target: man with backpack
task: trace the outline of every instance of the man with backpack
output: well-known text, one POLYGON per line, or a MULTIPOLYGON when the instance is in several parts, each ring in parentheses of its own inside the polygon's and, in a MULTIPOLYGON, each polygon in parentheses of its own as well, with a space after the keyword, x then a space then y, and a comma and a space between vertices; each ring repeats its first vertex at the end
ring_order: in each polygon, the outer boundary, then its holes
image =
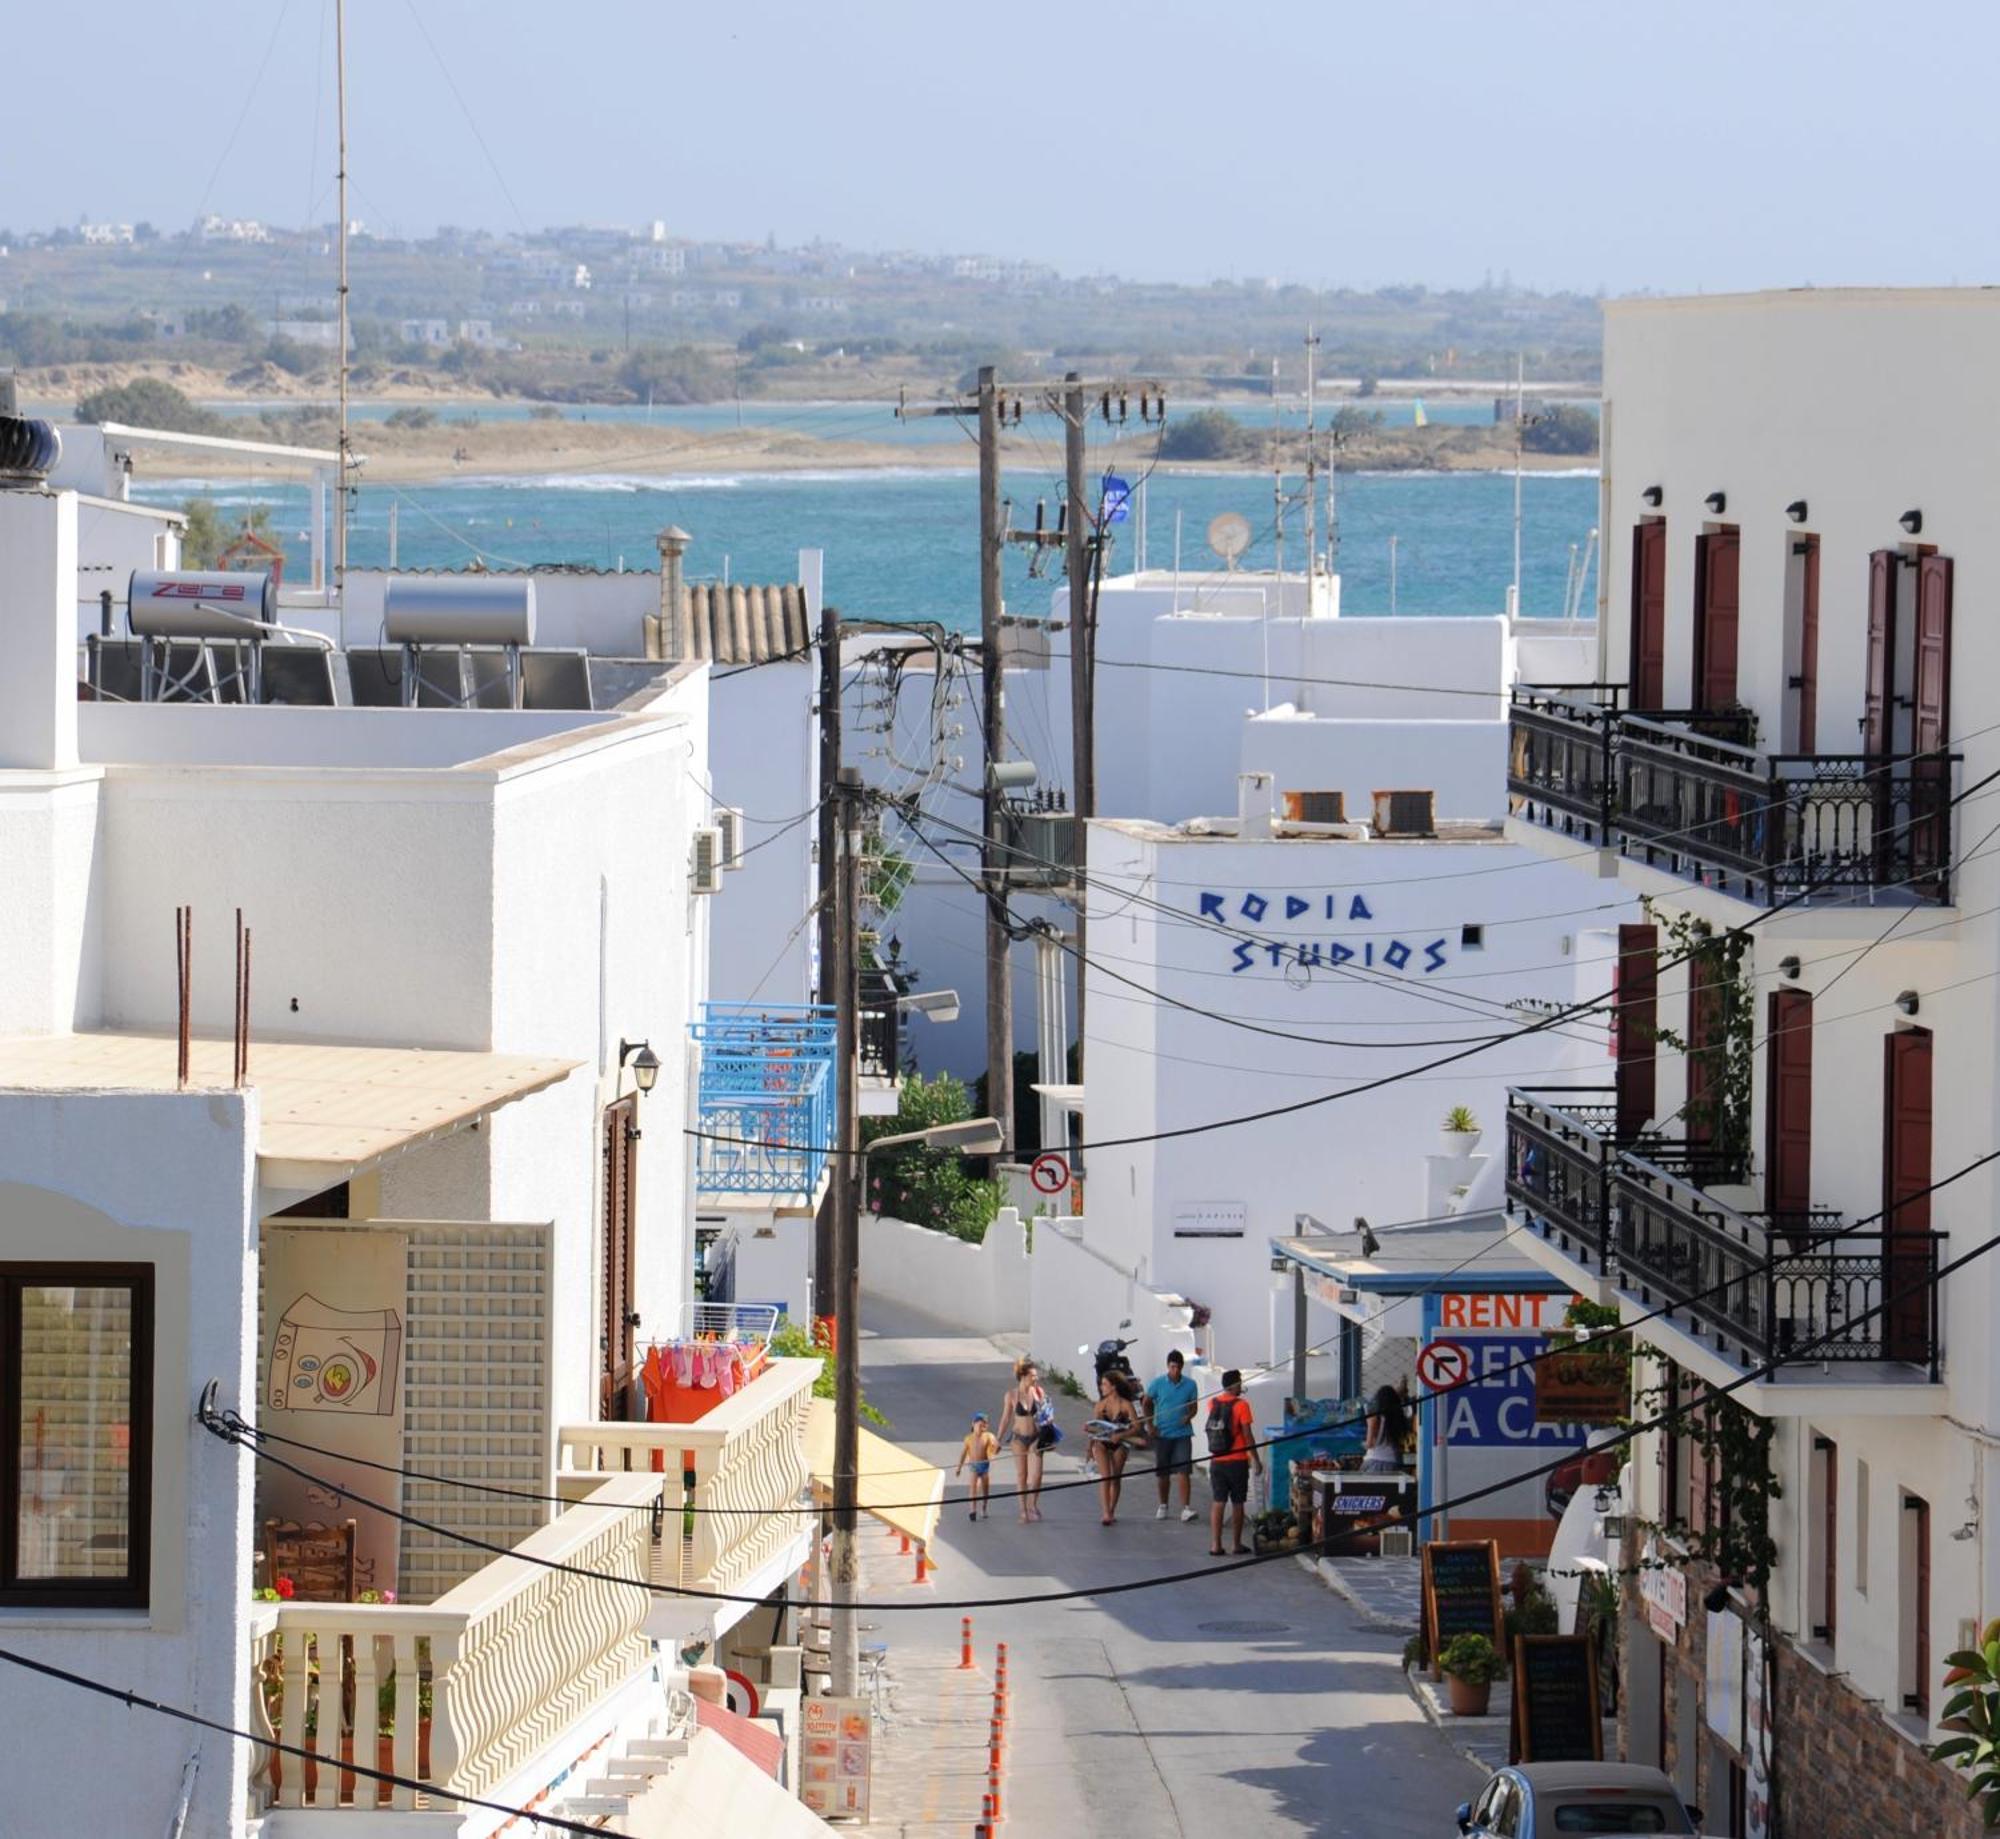
POLYGON ((1242 1375, 1239 1369, 1228 1369, 1223 1376, 1223 1390, 1210 1404, 1205 1424, 1211 1479, 1211 1557, 1224 1555, 1222 1540, 1225 1505, 1233 1507, 1232 1548, 1236 1555, 1249 1555, 1243 1540, 1250 1467, 1262 1475, 1263 1465, 1257 1451, 1253 1410, 1242 1396, 1242 1375))

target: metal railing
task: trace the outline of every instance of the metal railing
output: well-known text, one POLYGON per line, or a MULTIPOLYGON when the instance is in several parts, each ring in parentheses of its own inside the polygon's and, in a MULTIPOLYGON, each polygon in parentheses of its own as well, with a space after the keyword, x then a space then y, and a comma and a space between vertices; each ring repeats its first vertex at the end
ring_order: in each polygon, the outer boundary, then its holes
POLYGON ((1531 1229, 1588 1268, 1605 1274, 1613 1254, 1610 1230, 1610 1173, 1616 1112, 1612 1087, 1566 1087, 1510 1090, 1507 1095, 1507 1200, 1531 1229))
POLYGON ((809 1206, 816 1197, 836 1123, 836 1023, 828 1006, 710 1003, 690 1031, 701 1050, 696 1148, 696 1186, 701 1193, 801 1197, 809 1206))
POLYGON ((898 1006, 899 988, 888 972, 863 966, 860 975, 860 1001, 857 1041, 861 1075, 891 1081, 900 1075, 902 1060, 902 1017, 898 1006))
POLYGON ((1837 1211, 1819 1208, 1778 1217, 1734 1210, 1657 1165, 1628 1153, 1619 1158, 1612 1177, 1612 1213, 1621 1287, 1647 1306, 1661 1309, 1736 1363, 1751 1367, 1793 1361, 1843 1367, 1863 1362, 1912 1364, 1938 1378, 1940 1351, 1936 1281, 1942 1235, 1925 1232, 1886 1233, 1845 1228, 1837 1211))
POLYGON ((1619 686, 1515 687, 1510 718, 1509 792, 1518 814, 1565 834, 1617 845, 1637 858, 1765 904, 1808 890, 1838 896, 1901 889, 1912 899, 1946 905, 1951 898, 1950 787, 1960 756, 1945 751, 1906 755, 1762 754, 1751 747, 1752 717, 1742 711, 1629 711, 1617 707, 1619 686))

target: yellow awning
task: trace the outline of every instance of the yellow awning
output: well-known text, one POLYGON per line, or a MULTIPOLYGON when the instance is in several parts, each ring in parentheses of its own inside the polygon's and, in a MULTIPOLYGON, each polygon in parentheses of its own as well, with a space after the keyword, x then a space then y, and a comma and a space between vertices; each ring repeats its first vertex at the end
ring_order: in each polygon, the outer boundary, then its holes
MULTIPOLYGON (((896 1531, 927 1547, 934 1537, 940 1518, 945 1476, 941 1468, 924 1462, 902 1447, 863 1426, 859 1428, 857 1493, 859 1508, 896 1531)), ((811 1399, 805 1438, 807 1462, 816 1491, 830 1494, 835 1444, 835 1408, 832 1400, 811 1399)))

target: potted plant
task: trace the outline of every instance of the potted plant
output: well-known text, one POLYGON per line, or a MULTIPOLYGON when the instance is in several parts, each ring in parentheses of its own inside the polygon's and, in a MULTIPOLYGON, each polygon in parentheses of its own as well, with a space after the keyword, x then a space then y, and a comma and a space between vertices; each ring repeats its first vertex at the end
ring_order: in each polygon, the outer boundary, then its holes
POLYGON ((1483 1635, 1467 1633, 1455 1637, 1443 1650, 1438 1659, 1439 1669, 1446 1675, 1450 1710, 1454 1715, 1470 1717, 1483 1716, 1487 1713, 1492 1685, 1504 1672, 1502 1661, 1491 1640, 1483 1635))
POLYGON ((1477 1148, 1483 1133, 1475 1114, 1468 1106, 1457 1105, 1450 1108, 1443 1120, 1441 1137, 1444 1153, 1454 1157, 1468 1157, 1477 1148))

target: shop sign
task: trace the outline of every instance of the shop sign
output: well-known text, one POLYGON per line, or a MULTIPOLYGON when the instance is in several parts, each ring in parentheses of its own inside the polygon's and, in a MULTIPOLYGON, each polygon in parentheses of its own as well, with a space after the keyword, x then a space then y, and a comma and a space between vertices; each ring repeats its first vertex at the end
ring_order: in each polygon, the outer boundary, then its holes
POLYGON ((1558 1449, 1582 1443, 1585 1433, 1580 1425, 1544 1421, 1536 1410, 1537 1359, 1546 1344, 1541 1336, 1488 1334, 1463 1343, 1463 1366, 1470 1367, 1461 1389, 1437 1394, 1436 1405, 1444 1442, 1453 1447, 1536 1446, 1558 1449))
POLYGON ((807 1810, 824 1818, 843 1817, 865 1820, 869 1817, 872 1731, 869 1701, 865 1698, 806 1698, 802 1708, 801 1798, 807 1810))
MULTIPOLYGON (((1263 967, 1286 974, 1349 965, 1398 973, 1411 969, 1429 976, 1448 963, 1448 934, 1428 939, 1416 931, 1409 937, 1384 937, 1373 932, 1345 937, 1232 939, 1228 963, 1232 974, 1263 967)), ((1352 927, 1376 919, 1368 895, 1359 891, 1305 894, 1290 890, 1270 891, 1202 891, 1196 904, 1198 917, 1236 932, 1273 926, 1352 927)))
POLYGON ((1687 1619, 1687 1585, 1685 1575, 1678 1567, 1662 1565, 1663 1552, 1657 1540, 1649 1540, 1644 1553, 1645 1563, 1639 1574, 1639 1593, 1647 1608, 1649 1621, 1655 1634, 1669 1643, 1676 1643, 1687 1619))
POLYGON ((1743 1680, 1743 1620, 1731 1611, 1708 1612, 1705 1649, 1706 1719, 1711 1730, 1740 1755, 1743 1747, 1744 1721, 1743 1680))
POLYGON ((1538 1367, 1536 1413, 1543 1421, 1593 1425, 1617 1424, 1628 1414, 1630 1395, 1630 1345, 1623 1335, 1602 1337, 1551 1350, 1538 1367))

